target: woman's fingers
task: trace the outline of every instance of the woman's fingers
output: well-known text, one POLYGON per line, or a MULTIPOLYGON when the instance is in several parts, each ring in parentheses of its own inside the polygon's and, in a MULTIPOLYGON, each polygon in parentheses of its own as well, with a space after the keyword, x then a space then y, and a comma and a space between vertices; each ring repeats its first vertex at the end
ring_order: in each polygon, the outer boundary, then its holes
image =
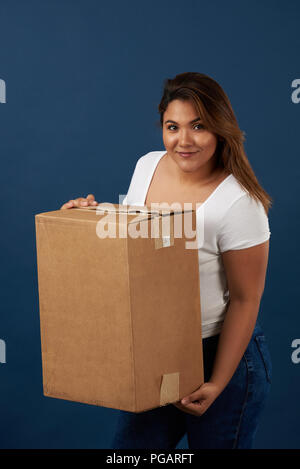
POLYGON ((86 198, 81 197, 76 199, 75 200, 76 205, 74 205, 78 207, 83 206, 87 206, 89 204, 86 198))
POLYGON ((68 209, 76 207, 83 207, 91 205, 94 206, 99 204, 97 203, 99 202, 95 201, 95 198, 93 194, 89 194, 86 198, 81 197, 74 199, 69 200, 68 202, 62 205, 60 209, 68 209))
POLYGON ((91 205, 98 205, 98 203, 99 202, 95 201, 95 198, 93 194, 89 194, 86 198, 90 206, 91 205))
POLYGON ((70 201, 62 205, 60 209, 62 210, 63 209, 68 209, 73 207, 74 206, 73 204, 73 200, 70 200, 70 201))

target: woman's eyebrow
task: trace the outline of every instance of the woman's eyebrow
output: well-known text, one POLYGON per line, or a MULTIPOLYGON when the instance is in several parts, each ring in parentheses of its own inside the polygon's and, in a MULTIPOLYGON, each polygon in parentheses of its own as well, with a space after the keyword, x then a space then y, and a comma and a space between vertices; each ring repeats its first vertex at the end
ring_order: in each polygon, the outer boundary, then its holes
MULTIPOLYGON (((168 120, 164 122, 166 123, 164 124, 171 123, 177 124, 177 122, 172 120, 168 120)), ((201 120, 200 116, 199 118, 198 116, 197 118, 191 121, 190 124, 191 124, 199 120, 201 120)))

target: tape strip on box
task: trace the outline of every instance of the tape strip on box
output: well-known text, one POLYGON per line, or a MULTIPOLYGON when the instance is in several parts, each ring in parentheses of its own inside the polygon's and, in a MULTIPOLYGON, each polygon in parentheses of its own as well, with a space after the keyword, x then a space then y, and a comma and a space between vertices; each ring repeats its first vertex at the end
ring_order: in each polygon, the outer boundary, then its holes
POLYGON ((169 403, 175 402, 179 400, 179 372, 175 372, 177 373, 163 374, 162 379, 160 391, 160 405, 165 405, 169 403))

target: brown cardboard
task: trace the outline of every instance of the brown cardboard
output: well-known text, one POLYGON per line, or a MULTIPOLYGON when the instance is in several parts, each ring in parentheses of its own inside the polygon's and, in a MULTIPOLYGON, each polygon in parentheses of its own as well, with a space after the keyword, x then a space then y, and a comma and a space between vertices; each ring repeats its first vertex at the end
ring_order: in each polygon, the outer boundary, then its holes
MULTIPOLYGON (((130 214, 122 213, 134 207, 108 203, 117 212, 99 211, 92 207, 53 211, 35 215, 43 379, 43 391, 46 396, 135 412, 140 412, 175 402, 196 389, 203 383, 203 370, 198 255, 197 249, 185 249, 186 237, 174 238, 174 222, 184 215, 178 211, 152 210, 148 207, 135 207, 139 212, 130 214), (154 231, 157 238, 144 238, 120 237, 120 233, 147 228, 149 234, 155 218, 156 226, 154 231), (117 230, 117 237, 100 239, 97 235, 105 220, 106 226, 117 230), (162 224, 167 216, 171 226, 170 237, 162 237, 162 224)), ((195 230, 195 211, 191 212, 195 230)))

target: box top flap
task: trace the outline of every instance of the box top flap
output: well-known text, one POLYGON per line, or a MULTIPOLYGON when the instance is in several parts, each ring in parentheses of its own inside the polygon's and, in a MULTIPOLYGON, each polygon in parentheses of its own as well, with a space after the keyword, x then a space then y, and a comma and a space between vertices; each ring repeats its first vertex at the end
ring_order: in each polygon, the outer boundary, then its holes
MULTIPOLYGON (((162 204, 153 204, 150 206, 146 205, 140 206, 142 205, 128 205, 116 204, 105 202, 103 202, 95 206, 82 207, 83 210, 93 210, 107 212, 125 213, 132 214, 142 213, 161 216, 184 212, 180 209, 174 209, 167 207, 163 207, 162 204)), ((194 210, 185 210, 185 212, 189 212, 194 210)))
MULTIPOLYGON (((109 221, 113 223, 129 224, 157 217, 168 216, 182 213, 183 211, 179 209, 175 210, 167 207, 166 208, 159 206, 158 207, 148 206, 129 205, 115 204, 107 202, 97 204, 97 206, 77 207, 67 210, 58 210, 49 212, 45 212, 35 215, 40 223, 43 219, 52 220, 54 219, 95 222, 99 221, 99 217, 112 214, 127 214, 126 218, 120 217, 112 217, 109 221)), ((190 212, 194 210, 186 210, 183 212, 190 212)))

